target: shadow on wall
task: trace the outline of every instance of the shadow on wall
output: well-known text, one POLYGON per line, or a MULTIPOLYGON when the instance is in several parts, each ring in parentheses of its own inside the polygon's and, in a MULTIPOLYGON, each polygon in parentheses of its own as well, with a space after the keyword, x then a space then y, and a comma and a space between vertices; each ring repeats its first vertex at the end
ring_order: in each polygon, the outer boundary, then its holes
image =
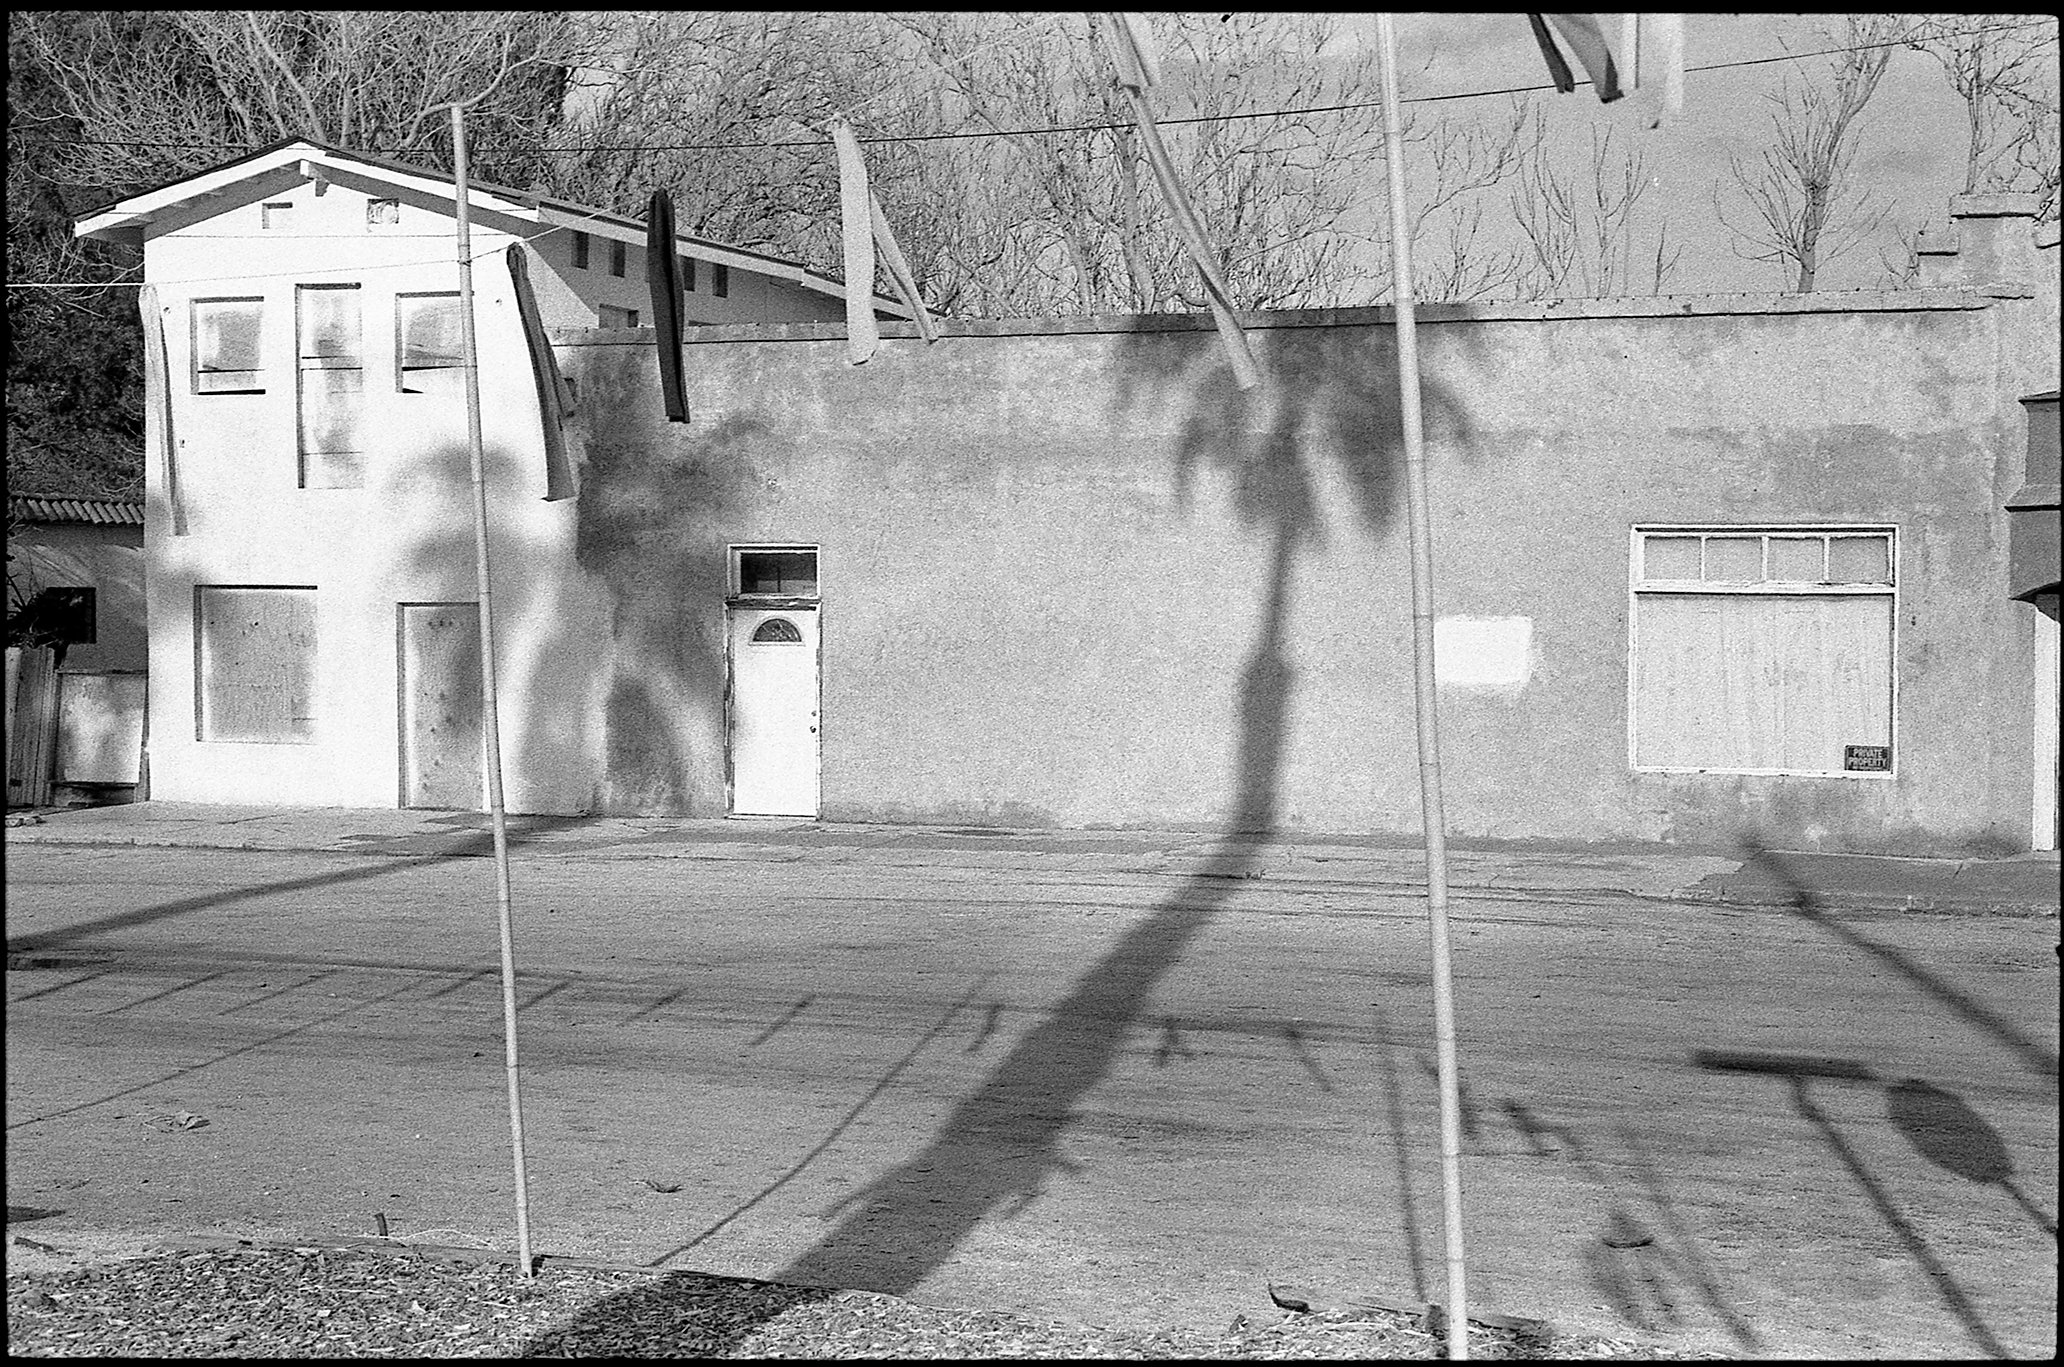
MULTIPOLYGON (((1138 331, 1119 342, 1112 424, 1117 431, 1139 424, 1172 405, 1177 415, 1173 480, 1179 507, 1191 507, 1202 484, 1215 479, 1230 485, 1232 506, 1244 525, 1269 540, 1270 576, 1261 594, 1264 633, 1249 660, 1247 688, 1268 685, 1263 675, 1276 672, 1285 686, 1268 734, 1249 744, 1243 716, 1242 766, 1236 769, 1235 830, 1268 831, 1275 820, 1274 792, 1285 781, 1280 752, 1289 731, 1289 662, 1283 657, 1283 630, 1290 612, 1300 555, 1324 547, 1329 523, 1361 526, 1372 541, 1405 529, 1405 482, 1394 335, 1388 328, 1281 328, 1263 333, 1266 384, 1244 394, 1233 385, 1214 334, 1138 331), (1345 487, 1350 506, 1332 510, 1325 506, 1328 483, 1345 487), (1265 812, 1246 796, 1264 783, 1272 802, 1265 812)), ((1466 407, 1426 360, 1422 360, 1422 410, 1429 458, 1478 459, 1466 407)), ((1416 736, 1394 737, 1400 765, 1414 763, 1416 736)), ((1409 583, 1398 583, 1393 590, 1409 606, 1409 583)), ((1393 646, 1408 656, 1411 638, 1404 635, 1393 646)))
MULTIPOLYGON (((565 777, 590 770, 589 720, 578 703, 578 687, 591 667, 592 632, 577 629, 579 586, 554 573, 537 573, 535 567, 555 568, 558 563, 549 533, 541 537, 526 528, 543 475, 538 456, 517 457, 493 447, 482 455, 487 490, 496 656, 498 730, 508 811, 574 815, 593 806, 570 792, 565 777)), ((396 548, 392 566, 391 594, 401 602, 477 602, 478 587, 470 454, 465 446, 444 446, 414 459, 391 490, 404 508, 421 510, 435 500, 448 509, 444 518, 419 520, 414 538, 396 548)))
MULTIPOLYGON (((1198 941, 1254 867, 1256 843, 1229 834, 1202 867, 1111 944, 1066 995, 952 1111, 919 1152, 826 1212, 839 1222, 773 1276, 777 1284, 825 1290, 770 1289, 756 1309, 716 1335, 692 1318, 703 1278, 680 1274, 596 1304, 575 1320, 528 1343, 528 1355, 577 1354, 620 1341, 628 1325, 666 1334, 673 1327, 700 1352, 719 1353, 742 1344, 765 1319, 803 1298, 840 1287, 906 1295, 948 1262, 975 1230, 1039 1201, 1048 1183, 1073 1168, 1063 1145, 1079 1106, 1108 1075, 1134 1032, 1151 1017, 1154 991, 1198 941)), ((1284 620, 1299 551, 1317 540, 1322 514, 1317 465, 1342 460, 1355 493, 1354 515, 1380 535, 1396 520, 1399 454, 1388 342, 1299 339, 1264 353, 1267 361, 1288 367, 1271 391, 1244 396, 1232 388, 1211 333, 1130 338, 1118 351, 1122 405, 1170 398, 1184 410, 1174 479, 1185 484, 1206 466, 1223 465, 1239 473, 1241 517, 1271 545, 1269 580, 1257 587, 1264 610, 1241 677, 1233 766, 1238 785, 1231 822, 1234 832, 1266 833, 1276 828, 1283 755, 1297 680, 1283 647, 1284 620)), ((1459 405, 1429 383, 1429 407, 1459 429, 1459 405)), ((704 1229, 652 1261, 661 1266, 693 1248, 712 1232, 704 1229)), ((719 1223, 727 1223, 768 1194, 762 1191, 719 1223)))
POLYGON ((724 715, 726 672, 723 603, 727 582, 724 542, 764 500, 756 454, 775 439, 771 428, 756 419, 735 418, 676 427, 659 418, 648 346, 593 362, 583 382, 583 406, 593 417, 577 510, 576 563, 603 584, 613 604, 611 673, 606 695, 604 769, 596 805, 601 812, 646 815, 723 815, 725 803, 724 715))

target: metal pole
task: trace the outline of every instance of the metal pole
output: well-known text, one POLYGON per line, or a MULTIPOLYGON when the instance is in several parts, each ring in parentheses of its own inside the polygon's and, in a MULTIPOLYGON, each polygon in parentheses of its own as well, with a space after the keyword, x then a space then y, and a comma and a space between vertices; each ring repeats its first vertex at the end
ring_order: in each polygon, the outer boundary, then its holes
POLYGON ((483 446, 472 279, 467 155, 463 105, 451 105, 455 161, 457 242, 475 542, 483 706, 483 748, 494 855, 500 940, 507 1091, 515 1184, 519 1263, 523 1278, 534 1276, 529 1223, 526 1162, 518 1065, 516 988, 507 835, 500 749, 483 446))
POLYGON ((1445 1245, 1448 1288, 1447 1331, 1449 1359, 1468 1358, 1468 1328, 1460 1176, 1460 1118, 1447 915, 1447 877, 1434 663, 1431 531, 1426 479, 1409 228, 1407 218, 1399 120, 1393 16, 1386 12, 1377 14, 1396 317, 1396 338, 1411 543, 1415 685, 1439 1087, 1445 1245))

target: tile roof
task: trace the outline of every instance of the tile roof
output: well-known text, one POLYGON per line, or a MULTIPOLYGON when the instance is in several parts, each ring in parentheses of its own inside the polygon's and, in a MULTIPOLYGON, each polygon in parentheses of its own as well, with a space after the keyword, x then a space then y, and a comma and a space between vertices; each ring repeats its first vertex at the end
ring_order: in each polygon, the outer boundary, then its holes
POLYGON ((144 525, 144 506, 141 502, 97 497, 77 497, 9 494, 8 503, 10 518, 21 521, 55 523, 83 523, 113 525, 144 525))

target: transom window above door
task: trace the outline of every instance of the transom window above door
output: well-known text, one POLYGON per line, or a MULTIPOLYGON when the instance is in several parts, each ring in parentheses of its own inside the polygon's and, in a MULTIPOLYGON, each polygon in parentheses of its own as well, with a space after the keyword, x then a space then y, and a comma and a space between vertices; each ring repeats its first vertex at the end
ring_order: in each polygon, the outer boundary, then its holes
POLYGON ((819 596, 818 552, 815 546, 793 545, 735 546, 731 548, 730 594, 747 598, 815 598, 819 596))

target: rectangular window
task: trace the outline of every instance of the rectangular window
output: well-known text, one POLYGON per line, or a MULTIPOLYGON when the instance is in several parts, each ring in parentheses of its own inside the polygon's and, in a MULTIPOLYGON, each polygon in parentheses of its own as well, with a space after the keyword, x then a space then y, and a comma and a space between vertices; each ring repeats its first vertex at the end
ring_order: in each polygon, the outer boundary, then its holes
POLYGON ((585 231, 574 230, 572 234, 572 265, 578 269, 589 269, 590 257, 590 237, 585 231))
POLYGON ((619 329, 636 328, 640 326, 640 314, 638 310, 603 304, 598 306, 598 315, 601 327, 619 329))
POLYGON ((732 592, 741 596, 818 597, 818 553, 815 547, 785 546, 781 547, 734 547, 732 554, 732 592))
POLYGON ((10 638, 30 645, 45 646, 93 644, 97 641, 97 590, 92 587, 52 587, 40 590, 24 604, 15 605, 8 622, 10 638))
POLYGON ((359 286, 351 285, 307 285, 296 287, 300 488, 354 488, 363 485, 363 357, 359 286))
POLYGON ((610 258, 609 273, 615 277, 625 277, 627 270, 627 248, 624 242, 613 239, 610 244, 610 258))
POLYGON ((679 259, 680 277, 684 291, 693 292, 696 288, 696 278, 697 263, 695 258, 683 256, 679 259))
POLYGON ((1895 529, 1842 527, 1702 528, 1635 528, 1633 545, 1630 704, 1630 758, 1635 769, 1807 775, 1890 773, 1894 703, 1895 529))
POLYGON ((714 296, 721 298, 728 297, 728 267, 723 264, 712 263, 711 272, 711 291, 714 296))
POLYGON ((396 327, 397 389, 401 392, 463 396, 464 339, 460 296, 455 293, 397 295, 396 327))
POLYGON ((263 300, 254 298, 194 299, 191 312, 192 326, 193 391, 197 394, 218 393, 263 393, 260 354, 263 300))
POLYGON ((311 587, 253 587, 201 586, 196 588, 196 738, 201 741, 308 744, 314 740, 312 703, 316 639, 315 589, 311 587))
POLYGON ((394 226, 400 223, 400 201, 396 199, 369 199, 367 203, 367 226, 394 226))
POLYGON ((263 203, 261 211, 261 225, 263 230, 270 231, 283 230, 291 225, 294 205, 288 202, 263 203))

